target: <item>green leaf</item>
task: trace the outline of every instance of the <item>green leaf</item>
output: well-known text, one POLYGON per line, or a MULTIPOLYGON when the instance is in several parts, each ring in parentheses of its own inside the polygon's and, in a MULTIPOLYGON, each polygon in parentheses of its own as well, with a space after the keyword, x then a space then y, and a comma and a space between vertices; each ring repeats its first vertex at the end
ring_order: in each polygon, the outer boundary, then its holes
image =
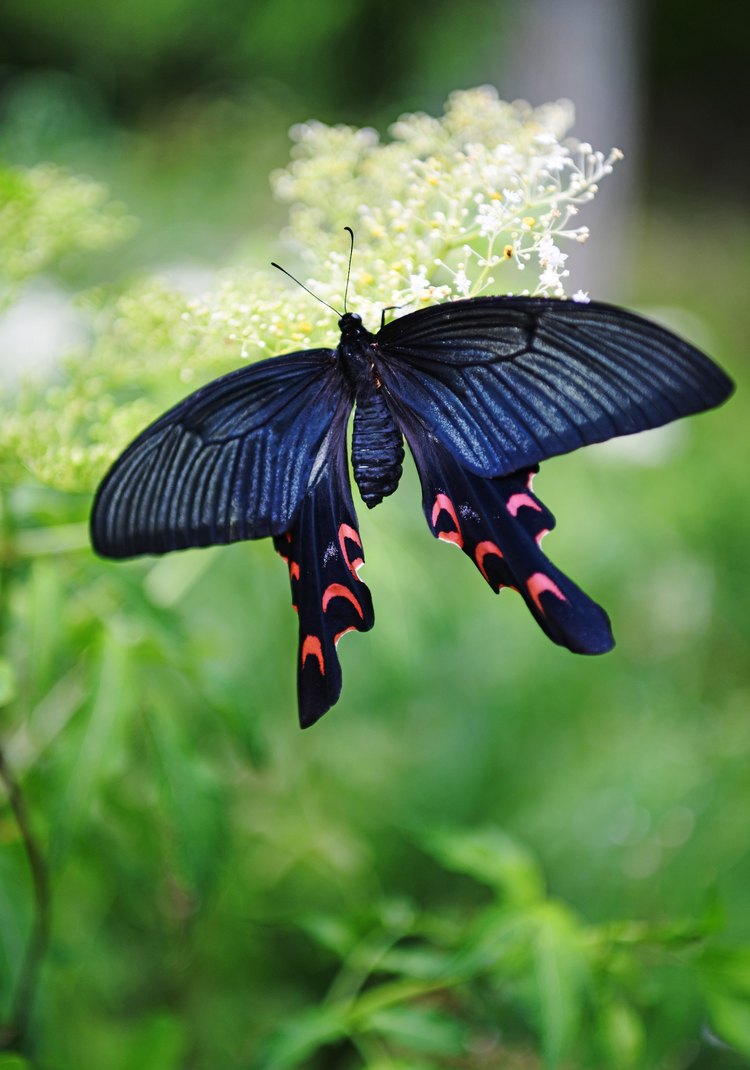
POLYGON ((427 1064, 421 1060, 405 1059, 401 1058, 395 1059, 379 1057, 376 1062, 368 1061, 362 1070, 439 1070, 435 1064, 427 1064))
POLYGON ((544 879, 539 865, 532 853, 498 828, 490 826, 483 829, 471 831, 437 830, 427 834, 422 841, 427 851, 446 868, 465 873, 490 886, 512 903, 521 906, 540 902, 544 896, 544 879))
POLYGON ((8 1011, 7 1002, 17 978, 25 953, 32 922, 32 891, 26 855, 20 841, 13 843, 0 845, 0 981, 3 985, 1 1010, 8 1011))
POLYGON ((452 975, 455 969, 456 958, 444 952, 426 947, 424 948, 394 948, 383 955, 379 962, 379 969, 409 977, 429 980, 452 975))
POLYGON ((750 997, 750 947, 726 947, 714 946, 705 949, 698 962, 701 977, 705 990, 750 997))
POLYGON ((456 955, 454 969, 457 974, 467 976, 489 970, 504 978, 529 970, 532 958, 531 941, 534 928, 533 917, 526 911, 513 908, 499 908, 495 907, 484 913, 469 942, 456 955))
POLYGON ((719 1038, 740 1050, 746 1055, 750 1055, 750 1000, 718 993, 711 993, 707 1000, 710 1021, 713 1029, 719 1038))
POLYGON ((19 1055, 12 1053, 0 1053, 0 1070, 32 1070, 32 1065, 19 1055))
POLYGON ((63 622, 61 610, 62 590, 61 578, 53 562, 45 559, 34 560, 31 572, 30 590, 32 615, 31 626, 31 641, 29 655, 29 664, 34 696, 41 697, 49 688, 53 681, 52 673, 56 655, 63 638, 63 622))
POLYGON ((579 1031, 583 1006, 584 988, 587 980, 588 966, 583 950, 580 925, 572 914, 560 904, 548 903, 536 910, 536 923, 533 939, 533 990, 545 1064, 549 1067, 556 1067, 567 1055, 579 1031))
POLYGON ((153 666, 148 676, 151 701, 148 717, 163 773, 162 788, 167 809, 177 833, 179 862, 182 877, 199 896, 203 896, 216 874, 218 857, 222 847, 226 822, 224 794, 216 777, 188 733, 185 714, 195 702, 195 697, 186 680, 171 670, 153 666))
POLYGON ((103 778, 108 759, 119 755, 121 749, 121 730, 126 712, 133 708, 133 698, 128 671, 130 663, 128 648, 122 643, 113 631, 106 630, 104 634, 99 680, 95 699, 57 820, 57 832, 54 855, 59 856, 74 835, 86 814, 95 794, 99 781, 103 778))
POLYGON ((150 601, 156 606, 163 609, 170 608, 177 604, 202 577, 212 564, 223 548, 219 546, 212 546, 160 558, 143 579, 143 588, 150 601))
POLYGON ((65 728, 71 718, 79 710, 87 695, 85 658, 57 681, 32 711, 29 717, 20 724, 6 745, 6 755, 17 776, 22 774, 31 767, 65 728))
POLYGON ((618 1070, 626 1070, 639 1064, 645 1044, 645 1030, 642 1020, 630 1004, 620 998, 614 998, 603 1005, 598 1014, 598 1029, 601 1047, 608 1064, 618 1070))
POLYGON ((177 1070, 182 1065, 186 1047, 185 1025, 175 1015, 159 1014, 147 1022, 125 1065, 126 1070, 177 1070))
POLYGON ((322 946, 332 951, 341 958, 345 958, 358 941, 358 936, 344 920, 334 915, 321 913, 317 913, 301 918, 298 923, 301 929, 322 946))
POLYGON ((430 1054, 449 1056, 458 1055, 464 1050, 467 1030, 463 1024, 439 1012, 415 1007, 395 1007, 378 1011, 370 1016, 367 1023, 368 1029, 381 1034, 396 1044, 430 1054))
POLYGON ((0 708, 7 705, 16 697, 16 687, 15 672, 12 664, 5 658, 0 658, 0 708))
POLYGON ((299 1065, 323 1045, 337 1041, 347 1035, 341 1013, 324 1007, 316 1007, 285 1024, 267 1043, 258 1064, 260 1070, 291 1070, 299 1065))

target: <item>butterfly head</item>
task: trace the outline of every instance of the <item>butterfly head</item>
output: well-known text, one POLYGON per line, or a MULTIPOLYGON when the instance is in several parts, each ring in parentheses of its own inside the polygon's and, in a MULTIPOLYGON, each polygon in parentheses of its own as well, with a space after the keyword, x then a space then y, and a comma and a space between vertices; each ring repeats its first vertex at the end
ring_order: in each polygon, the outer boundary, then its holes
POLYGON ((363 326, 361 317, 357 314, 347 312, 339 319, 338 324, 343 339, 351 340, 361 335, 365 330, 363 326))

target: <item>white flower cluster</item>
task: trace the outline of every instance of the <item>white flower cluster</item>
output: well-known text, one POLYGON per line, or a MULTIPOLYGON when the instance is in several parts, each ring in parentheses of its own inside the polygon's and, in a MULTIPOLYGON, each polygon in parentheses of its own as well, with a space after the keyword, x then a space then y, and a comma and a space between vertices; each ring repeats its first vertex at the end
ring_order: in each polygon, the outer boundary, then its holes
MULTIPOLYGON (((494 291, 563 297, 567 255, 558 242, 586 240, 588 229, 571 223, 580 205, 590 200, 620 154, 615 150, 606 158, 586 144, 563 140, 573 121, 572 104, 562 101, 537 108, 499 100, 495 89, 486 87, 453 93, 440 120, 421 114, 403 116, 390 130, 392 140, 382 145, 375 130, 309 123, 293 128, 294 147, 291 166, 271 176, 276 195, 291 204, 289 225, 281 236, 287 247, 286 266, 294 270, 295 255, 306 265, 302 281, 334 309, 343 309, 351 227, 356 233, 348 305, 374 331, 384 312, 398 316, 429 304, 494 291), (531 266, 539 275, 523 290, 531 266)), ((158 280, 145 280, 119 296, 88 294, 95 337, 92 345, 67 359, 64 381, 43 392, 32 389, 0 420, 0 473, 29 472, 60 489, 91 489, 127 442, 171 401, 245 360, 338 343, 337 313, 271 269, 239 268, 223 272, 216 287, 194 301, 158 280)), ((93 183, 40 169, 10 177, 22 184, 4 203, 0 171, 0 237, 13 233, 13 256, 0 265, 0 278, 18 280, 67 250, 98 247, 122 237, 131 222, 98 209, 107 191, 93 183)), ((572 300, 587 301, 589 296, 579 291, 572 300)))
POLYGON ((621 153, 614 149, 607 157, 587 144, 562 140, 573 121, 573 106, 565 100, 534 109, 522 102, 502 102, 492 87, 452 93, 442 120, 420 114, 405 116, 391 127, 392 142, 381 145, 375 131, 310 123, 293 128, 294 163, 271 177, 277 197, 292 203, 290 225, 284 235, 310 267, 313 289, 330 303, 341 307, 347 260, 345 225, 355 228, 352 306, 372 323, 384 306, 398 305, 397 316, 437 300, 474 296, 484 291, 511 292, 518 288, 511 266, 523 272, 533 258, 539 269, 537 281, 520 292, 563 297, 567 255, 556 244, 561 240, 586 241, 588 228, 571 224, 580 207, 591 199, 621 153))
POLYGON ((47 163, 33 168, 10 168, 0 165, 0 310, 11 301, 22 283, 67 255, 88 251, 112 248, 132 234, 137 225, 136 219, 126 215, 122 205, 107 202, 109 195, 107 187, 84 176, 75 176, 64 169, 47 163))

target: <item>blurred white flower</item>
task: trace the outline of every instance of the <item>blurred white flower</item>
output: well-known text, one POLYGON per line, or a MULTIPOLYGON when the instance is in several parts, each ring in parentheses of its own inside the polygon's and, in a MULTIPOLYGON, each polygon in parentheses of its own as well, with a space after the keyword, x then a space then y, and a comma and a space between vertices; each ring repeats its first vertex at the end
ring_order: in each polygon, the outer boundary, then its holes
MULTIPOLYGON (((563 297, 566 277, 564 241, 585 241, 589 228, 572 225, 580 207, 591 200, 621 154, 593 152, 590 145, 564 139, 574 120, 572 104, 563 100, 536 108, 500 100, 492 87, 453 92, 440 119, 420 113, 404 115, 389 130, 391 140, 382 144, 375 130, 308 122, 292 128, 292 163, 270 177, 276 197, 290 204, 289 221, 281 239, 304 262, 303 282, 332 309, 270 270, 240 267, 222 273, 213 287, 191 297, 168 280, 149 278, 116 297, 100 292, 87 297, 99 333, 94 344, 64 361, 64 383, 21 412, 6 413, 0 425, 0 451, 45 482, 66 489, 91 489, 131 438, 157 415, 164 397, 253 360, 295 350, 338 345, 337 309, 342 309, 350 254, 347 226, 356 232, 347 305, 375 330, 386 307, 397 317, 433 303, 491 292, 563 297)), ((43 171, 32 173, 45 216, 55 221, 45 258, 58 254, 55 234, 73 232, 68 221, 76 219, 76 247, 106 247, 132 226, 126 217, 98 210, 104 195, 100 186, 43 171)), ((0 270, 13 284, 37 267, 20 257, 38 248, 9 212, 0 213, 0 234, 8 251, 0 270)))
POLYGON ((568 254, 564 254, 554 243, 551 237, 545 237, 539 241, 537 248, 540 262, 543 266, 556 270, 564 266, 564 262, 568 259, 568 254))

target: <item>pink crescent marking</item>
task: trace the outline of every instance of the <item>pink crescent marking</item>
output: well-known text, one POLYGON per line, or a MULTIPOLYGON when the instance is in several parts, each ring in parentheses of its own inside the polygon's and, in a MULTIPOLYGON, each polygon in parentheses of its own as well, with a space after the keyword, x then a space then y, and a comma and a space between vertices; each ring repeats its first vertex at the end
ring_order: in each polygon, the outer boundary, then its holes
POLYGON ((304 640, 301 653, 301 660, 303 669, 307 657, 312 656, 316 657, 318 661, 321 674, 325 676, 324 660, 320 641, 316 636, 308 635, 304 640))
POLYGON ((350 601, 354 606, 359 614, 361 619, 363 619, 363 612, 357 600, 353 594, 348 588, 341 584, 330 584, 327 588, 323 595, 322 602, 323 611, 325 612, 331 599, 335 597, 343 597, 350 601))
POLYGON ((540 594, 547 591, 552 593, 559 599, 563 601, 568 601, 554 582, 543 573, 539 572, 532 575, 527 582, 527 587, 533 600, 540 612, 544 615, 544 611, 540 602, 540 594))
POLYGON ((349 632, 357 630, 354 626, 350 626, 339 633, 334 637, 334 641, 336 648, 339 642, 343 635, 347 634, 349 632))
POLYGON ((339 542, 344 560, 355 579, 359 579, 357 573, 364 563, 363 558, 356 558, 353 562, 349 560, 344 539, 348 538, 362 548, 362 544, 357 531, 347 524, 341 524, 338 533, 339 542))
POLYGON ((460 534, 453 532, 438 532, 437 535, 438 539, 450 544, 453 544, 460 548, 463 548, 463 540, 460 534))
POLYGON ((542 529, 535 538, 537 544, 541 549, 542 541, 547 534, 549 534, 549 529, 542 529))
POLYGON ((482 574, 487 582, 490 582, 483 564, 484 558, 487 554, 494 554, 503 559, 503 554, 495 544, 489 541, 483 541, 477 545, 475 552, 475 560, 482 574))
POLYGON ((432 513, 432 524, 433 528, 436 526, 437 520, 441 511, 446 511, 454 522, 456 528, 456 532, 441 532, 437 533, 438 538, 444 541, 453 543, 463 548, 463 541, 457 516, 454 506, 449 497, 445 494, 439 493, 436 498, 432 513))
POLYGON ((290 566, 290 579, 300 579, 300 571, 299 566, 296 562, 292 562, 290 566))
POLYGON ((542 512, 542 508, 531 498, 529 494, 523 493, 518 493, 511 496, 507 503, 508 512, 515 518, 519 510, 523 506, 527 506, 537 511, 542 512))

